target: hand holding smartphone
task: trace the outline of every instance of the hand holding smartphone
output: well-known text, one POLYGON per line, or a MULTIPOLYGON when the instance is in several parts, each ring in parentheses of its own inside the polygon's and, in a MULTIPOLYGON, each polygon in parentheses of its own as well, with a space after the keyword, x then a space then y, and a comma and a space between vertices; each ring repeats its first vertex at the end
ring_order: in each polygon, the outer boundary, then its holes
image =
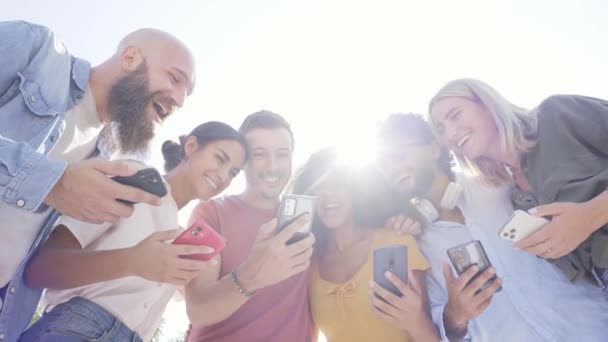
POLYGON ((314 215, 315 197, 309 196, 288 194, 282 197, 278 215, 278 226, 277 230, 280 231, 293 222, 302 215, 308 213, 311 215, 311 220, 290 238, 286 243, 288 245, 292 244, 301 240, 310 234, 312 226, 312 222, 314 215))
MULTIPOLYGON (((135 187, 160 197, 163 197, 168 193, 162 177, 156 169, 152 168, 145 168, 130 176, 117 176, 110 178, 113 180, 121 184, 135 187)), ((136 204, 133 202, 121 199, 116 200, 120 202, 131 205, 136 204)))
POLYGON ((192 245, 205 245, 214 248, 215 252, 208 254, 195 254, 182 257, 187 258, 205 261, 210 260, 222 251, 226 245, 226 241, 223 237, 207 224, 201 220, 201 221, 195 223, 186 230, 172 242, 173 244, 192 245))
POLYGON ((521 210, 516 210, 512 215, 507 222, 499 232, 499 236, 504 239, 515 242, 518 242, 541 228, 550 221, 542 217, 535 216, 521 210))
POLYGON ((397 296, 401 297, 401 292, 386 278, 385 273, 390 272, 400 279, 403 283, 407 284, 408 281, 407 276, 408 272, 407 261, 407 246, 403 245, 397 245, 376 249, 373 253, 373 265, 374 281, 382 287, 397 296))
MULTIPOLYGON (((446 251, 452 264, 458 275, 460 275, 475 264, 479 270, 475 276, 467 283, 467 285, 471 283, 487 269, 492 266, 482 245, 479 240, 474 240, 451 248, 446 251)), ((491 285, 494 280, 498 277, 495 275, 485 283, 479 291, 484 289, 491 285)), ((501 290, 500 287, 497 292, 501 290)))

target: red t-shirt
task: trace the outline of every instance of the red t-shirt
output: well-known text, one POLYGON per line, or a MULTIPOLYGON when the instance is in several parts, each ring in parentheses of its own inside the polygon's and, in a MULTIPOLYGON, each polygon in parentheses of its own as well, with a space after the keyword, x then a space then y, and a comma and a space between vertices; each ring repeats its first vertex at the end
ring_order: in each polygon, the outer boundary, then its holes
MULTIPOLYGON (((263 342, 311 342, 315 335, 308 301, 308 272, 306 271, 291 277, 275 285, 261 289, 230 317, 222 322, 203 328, 192 328, 187 339, 191 342, 213 341, 230 342, 256 341, 263 342)), ((236 195, 199 203, 190 217, 190 222, 203 218, 227 240, 227 245, 221 253, 221 262, 220 277, 224 277, 248 257, 260 226, 276 216, 277 209, 268 210, 251 207, 236 195)))

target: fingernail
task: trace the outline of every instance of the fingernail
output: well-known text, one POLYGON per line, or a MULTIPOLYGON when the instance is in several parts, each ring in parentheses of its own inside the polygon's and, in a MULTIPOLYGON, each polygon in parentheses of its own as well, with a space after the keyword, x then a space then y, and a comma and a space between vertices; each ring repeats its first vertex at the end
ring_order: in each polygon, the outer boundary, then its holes
POLYGON ((387 272, 384 273, 384 275, 388 278, 392 278, 392 274, 391 273, 387 271, 387 272))
POLYGON ((536 208, 532 208, 528 210, 528 213, 532 214, 536 214, 538 211, 538 209, 536 208))

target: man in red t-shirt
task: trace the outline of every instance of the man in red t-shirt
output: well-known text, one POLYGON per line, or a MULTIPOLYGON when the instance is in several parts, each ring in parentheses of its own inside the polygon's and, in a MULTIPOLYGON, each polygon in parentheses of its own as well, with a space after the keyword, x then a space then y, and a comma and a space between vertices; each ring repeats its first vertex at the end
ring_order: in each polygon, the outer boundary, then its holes
POLYGON ((240 128, 249 144, 250 157, 245 167, 246 190, 241 194, 199 203, 192 213, 190 223, 203 219, 227 239, 227 245, 221 254, 213 272, 205 272, 186 287, 187 313, 192 326, 187 341, 259 342, 311 342, 317 338, 310 314, 308 298, 308 270, 314 242, 313 234, 298 242, 288 246, 284 243, 311 217, 303 216, 277 235, 276 222, 280 196, 292 173, 293 134, 287 121, 279 115, 268 111, 261 111, 247 116, 240 128))

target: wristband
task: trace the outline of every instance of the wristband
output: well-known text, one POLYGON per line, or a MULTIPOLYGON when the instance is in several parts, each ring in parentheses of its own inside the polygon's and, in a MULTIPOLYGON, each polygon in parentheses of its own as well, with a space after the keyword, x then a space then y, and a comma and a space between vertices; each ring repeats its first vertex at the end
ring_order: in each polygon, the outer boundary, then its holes
POLYGON ((250 297, 254 295, 256 291, 246 291, 241 285, 238 278, 237 273, 237 268, 235 268, 231 273, 231 278, 233 283, 237 289, 242 295, 246 297, 250 297))

